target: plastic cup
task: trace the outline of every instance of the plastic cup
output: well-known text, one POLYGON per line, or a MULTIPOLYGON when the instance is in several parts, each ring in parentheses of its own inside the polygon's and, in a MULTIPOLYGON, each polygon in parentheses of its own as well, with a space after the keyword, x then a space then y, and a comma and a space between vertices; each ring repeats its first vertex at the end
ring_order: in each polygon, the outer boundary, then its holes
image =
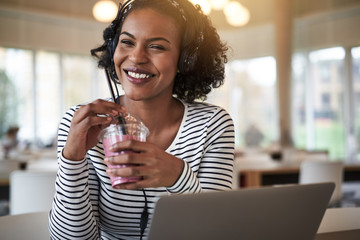
MULTIPOLYGON (((105 156, 108 157, 116 156, 120 154, 123 154, 128 151, 114 152, 109 150, 111 146, 118 142, 124 141, 130 139, 136 140, 138 141, 145 142, 147 136, 149 132, 146 126, 139 120, 131 115, 127 114, 124 118, 126 123, 121 124, 117 123, 112 124, 108 127, 102 130, 99 135, 99 139, 102 140, 105 156)), ((136 182, 142 179, 139 177, 118 177, 110 176, 111 185, 114 187, 117 185, 130 182, 136 182)), ((122 165, 108 165, 108 168, 123 168, 129 165, 124 164, 122 165)))

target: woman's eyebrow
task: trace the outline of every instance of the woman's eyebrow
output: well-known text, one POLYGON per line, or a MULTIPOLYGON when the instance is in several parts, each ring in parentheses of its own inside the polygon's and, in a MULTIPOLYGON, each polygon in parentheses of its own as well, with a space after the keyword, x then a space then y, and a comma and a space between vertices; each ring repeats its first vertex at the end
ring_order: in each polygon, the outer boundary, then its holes
MULTIPOLYGON (((153 37, 155 38, 151 38, 147 40, 147 42, 162 41, 164 41, 170 44, 171 43, 168 39, 161 37, 153 37)), ((131 38, 134 39, 136 39, 135 36, 128 32, 124 32, 120 33, 120 37, 122 35, 126 35, 131 38)))
POLYGON ((161 37, 154 37, 156 38, 151 38, 147 40, 147 42, 160 41, 164 41, 168 43, 170 43, 170 41, 165 38, 161 37))
POLYGON ((135 36, 127 32, 123 32, 119 34, 121 35, 119 36, 124 35, 126 35, 131 38, 135 39, 135 36))

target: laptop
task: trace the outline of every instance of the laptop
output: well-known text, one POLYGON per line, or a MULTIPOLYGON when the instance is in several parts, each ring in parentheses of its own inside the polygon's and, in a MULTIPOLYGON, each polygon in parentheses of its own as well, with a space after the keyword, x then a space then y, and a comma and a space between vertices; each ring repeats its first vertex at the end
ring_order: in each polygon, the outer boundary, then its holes
POLYGON ((149 230, 148 240, 223 240, 241 239, 248 240, 313 240, 315 236, 332 194, 335 187, 335 183, 317 183, 302 185, 291 185, 227 191, 223 192, 209 192, 197 194, 187 194, 161 197, 157 203, 149 230))

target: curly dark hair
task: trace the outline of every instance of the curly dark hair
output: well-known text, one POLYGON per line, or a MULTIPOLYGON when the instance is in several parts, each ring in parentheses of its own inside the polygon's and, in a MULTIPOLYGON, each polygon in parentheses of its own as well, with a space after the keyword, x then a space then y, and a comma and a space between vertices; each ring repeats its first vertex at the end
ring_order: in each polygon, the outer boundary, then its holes
POLYGON ((195 6, 187 0, 128 0, 123 4, 119 4, 119 9, 118 14, 114 21, 104 30, 103 35, 104 43, 99 47, 91 50, 91 55, 98 59, 98 66, 108 70, 113 81, 120 83, 116 74, 113 59, 113 55, 119 39, 119 35, 124 21, 129 13, 137 9, 149 8, 171 17, 177 22, 181 32, 181 46, 178 67, 179 71, 176 75, 173 91, 174 95, 183 100, 190 103, 197 99, 201 100, 205 100, 209 92, 214 88, 220 87, 224 83, 225 67, 225 63, 227 63, 227 57, 226 53, 229 48, 221 40, 216 30, 213 26, 208 16, 203 13, 199 5, 195 6))

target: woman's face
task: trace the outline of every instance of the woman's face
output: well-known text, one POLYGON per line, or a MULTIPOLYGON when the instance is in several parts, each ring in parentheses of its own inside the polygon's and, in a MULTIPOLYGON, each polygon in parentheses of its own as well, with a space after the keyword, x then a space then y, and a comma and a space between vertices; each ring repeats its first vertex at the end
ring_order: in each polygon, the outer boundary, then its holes
POLYGON ((171 96, 178 63, 180 48, 180 31, 174 19, 149 8, 144 9, 135 10, 129 14, 125 20, 119 37, 119 41, 114 54, 114 61, 116 72, 123 87, 126 96, 133 100, 145 100, 163 96, 171 96))

